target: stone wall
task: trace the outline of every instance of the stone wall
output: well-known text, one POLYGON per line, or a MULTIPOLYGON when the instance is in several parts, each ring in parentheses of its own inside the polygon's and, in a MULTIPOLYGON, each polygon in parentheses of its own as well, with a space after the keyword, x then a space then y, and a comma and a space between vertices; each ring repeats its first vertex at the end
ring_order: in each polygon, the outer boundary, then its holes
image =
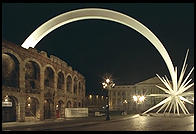
MULTIPOLYGON (((84 76, 77 71, 72 69, 66 62, 57 57, 53 55, 48 56, 46 52, 42 51, 40 52, 34 48, 25 49, 20 46, 7 41, 2 41, 2 57, 9 57, 7 58, 1 58, 6 60, 2 60, 3 67, 4 73, 2 74, 4 79, 8 79, 3 81, 2 90, 2 101, 6 95, 15 97, 17 101, 17 109, 16 113, 17 117, 17 121, 25 121, 25 110, 28 96, 35 99, 39 107, 36 109, 36 113, 35 117, 43 120, 47 114, 45 109, 47 101, 50 102, 49 110, 50 118, 56 118, 57 111, 65 109, 67 106, 67 101, 71 102, 71 107, 83 107, 85 98, 85 80, 84 76), (71 92, 67 92, 67 77, 70 76, 72 80, 72 85, 69 85, 72 87, 71 92), (11 86, 11 87, 7 84, 8 82, 13 83, 11 82, 18 78, 18 87, 11 86), (62 84, 60 89, 57 88, 58 80, 62 84), (7 62, 5 61, 8 59, 13 59, 14 56, 14 63, 12 66, 13 61, 7 62), (15 74, 17 78, 11 79, 11 74, 15 74), (77 89, 75 94, 73 88, 75 83, 77 89), (61 73, 61 77, 62 78, 58 79, 59 73, 61 73), (58 103, 62 108, 57 108, 58 103), (74 78, 78 79, 74 84, 74 78), (47 84, 48 80, 50 82, 49 87, 47 84), (49 69, 51 71, 45 71, 49 69), (46 72, 50 72, 47 75, 46 72), (5 74, 9 74, 10 72, 10 76, 5 74)), ((62 113, 62 111, 59 112, 62 113)))

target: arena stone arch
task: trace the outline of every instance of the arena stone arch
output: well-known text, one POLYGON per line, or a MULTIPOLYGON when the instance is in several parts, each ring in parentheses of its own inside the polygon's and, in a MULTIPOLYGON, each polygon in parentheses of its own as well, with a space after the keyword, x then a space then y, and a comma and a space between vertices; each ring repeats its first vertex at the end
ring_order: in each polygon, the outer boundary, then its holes
POLYGON ((60 70, 57 72, 57 89, 62 89, 63 90, 65 89, 65 75, 64 72, 60 70), (63 81, 59 79, 63 79, 63 81), (59 77, 62 77, 62 78, 59 78, 59 77), (62 76, 61 75, 62 74, 62 76), (59 85, 59 84, 61 84, 59 85), (60 82, 60 83, 59 83, 60 82), (59 87, 60 86, 60 87, 59 87))
POLYGON ((73 81, 73 93, 76 94, 77 94, 78 88, 78 78, 75 74, 72 81, 73 81))
POLYGON ((8 101, 11 101, 12 103, 12 107, 8 109, 7 108, 2 106, 2 122, 10 122, 11 120, 11 122, 15 121, 13 122, 20 120, 20 103, 22 102, 20 98, 17 94, 11 92, 9 93, 5 93, 3 92, 2 96, 2 100, 3 102, 5 98, 8 94, 8 101))
POLYGON ((66 92, 68 92, 72 93, 73 91, 72 92, 73 88, 73 79, 71 74, 69 73, 68 73, 65 78, 66 90, 66 92), (70 90, 72 91, 68 91, 68 85, 66 84, 68 84, 67 80, 69 76, 71 79, 71 89, 70 90))
POLYGON ((26 97, 25 102, 25 117, 33 117, 34 120, 39 118, 40 110, 41 106, 40 105, 40 101, 39 97, 38 97, 34 95, 30 95, 26 97))
POLYGON ((56 70, 57 74, 60 72, 62 72, 64 76, 65 79, 66 74, 65 76, 65 71, 64 71, 60 69, 59 68, 57 72, 56 70))
POLYGON ((16 57, 17 61, 18 59, 19 64, 23 63, 23 61, 19 55, 13 51, 9 49, 3 49, 2 54, 7 54, 5 53, 11 54, 16 57))
POLYGON ((46 71, 44 70, 48 67, 52 69, 55 75, 56 75, 56 71, 54 67, 52 65, 48 64, 47 64, 43 67, 43 71, 46 71))
POLYGON ((7 95, 9 96, 7 97, 12 96, 13 97, 15 102, 16 102, 17 106, 21 101, 20 96, 19 95, 12 92, 7 92, 9 93, 5 92, 7 93, 3 92, 2 93, 2 99, 7 95))
POLYGON ((55 109, 56 113, 55 111, 56 115, 55 114, 56 118, 64 118, 65 116, 65 104, 63 100, 64 100, 63 97, 62 97, 58 98, 58 99, 55 103, 55 109))
POLYGON ((25 64, 30 61, 32 61, 38 64, 40 71, 42 67, 42 66, 38 60, 33 58, 26 58, 24 61, 24 66, 25 68, 25 64))
POLYGON ((71 73, 67 73, 65 78, 66 80, 69 75, 73 80, 72 74, 71 73))
POLYGON ((3 86, 5 83, 5 86, 9 86, 20 89, 21 83, 20 84, 21 78, 22 77, 20 77, 22 73, 21 70, 22 72, 22 61, 19 56, 20 55, 18 55, 11 50, 12 51, 3 51, 2 56, 2 82, 3 86))
POLYGON ((71 100, 67 100, 66 104, 66 108, 72 108, 72 104, 73 105, 71 100))
POLYGON ((63 98, 62 96, 58 98, 55 103, 57 103, 59 101, 63 101, 63 103, 65 103, 64 99, 65 101, 64 96, 63 98))
POLYGON ((57 75, 55 70, 53 66, 49 64, 46 64, 43 69, 44 73, 43 76, 44 74, 44 88, 45 86, 45 82, 46 78, 45 77, 45 72, 47 68, 51 69, 53 72, 53 83, 51 84, 52 83, 48 83, 49 85, 48 84, 49 88, 51 85, 54 89, 55 85, 54 85, 57 78, 57 75))
POLYGON ((40 89, 41 85, 41 75, 42 75, 41 73, 42 69, 41 71, 42 67, 41 64, 35 59, 34 58, 30 59, 32 58, 28 58, 24 60, 25 76, 25 86, 26 90, 24 91, 29 92, 39 92, 37 93, 41 92, 37 89, 40 89), (34 67, 29 69, 33 69, 32 72, 28 70, 26 72, 26 67, 29 61, 29 64, 30 62, 32 66, 29 66, 31 67, 33 66, 34 67))
POLYGON ((39 96, 39 95, 32 94, 28 94, 26 98, 30 97, 36 99, 40 105, 41 99, 39 96))

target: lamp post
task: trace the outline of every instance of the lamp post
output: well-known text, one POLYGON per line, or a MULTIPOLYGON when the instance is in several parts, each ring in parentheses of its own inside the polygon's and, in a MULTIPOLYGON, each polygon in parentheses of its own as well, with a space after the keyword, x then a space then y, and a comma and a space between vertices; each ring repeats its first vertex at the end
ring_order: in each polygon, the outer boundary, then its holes
POLYGON ((146 98, 142 95, 143 96, 137 95, 138 96, 134 95, 133 98, 134 102, 135 100, 136 105, 139 104, 143 103, 145 99, 146 98))
POLYGON ((123 115, 126 115, 128 111, 127 108, 127 103, 128 103, 126 99, 123 101, 123 115))
POLYGON ((115 84, 111 79, 107 78, 106 77, 105 82, 102 83, 104 89, 107 89, 106 102, 107 103, 106 106, 106 120, 110 120, 109 111, 109 98, 108 91, 112 89, 110 88, 112 88, 116 85, 115 84))
POLYGON ((12 102, 8 96, 7 94, 2 102, 2 107, 12 107, 12 102))

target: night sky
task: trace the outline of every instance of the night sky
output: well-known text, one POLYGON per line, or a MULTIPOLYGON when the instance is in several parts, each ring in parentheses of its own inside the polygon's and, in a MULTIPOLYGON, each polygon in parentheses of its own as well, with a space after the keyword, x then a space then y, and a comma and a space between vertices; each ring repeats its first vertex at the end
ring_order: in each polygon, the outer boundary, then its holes
MULTIPOLYGON (((157 72, 161 76, 166 75, 170 78, 169 72, 165 63, 158 51, 155 48, 147 39, 133 29, 118 23, 104 20, 85 20, 73 22, 62 26, 50 33, 37 44, 36 49, 45 51, 50 55, 55 55, 66 62, 85 77, 86 81, 86 87, 87 93, 97 93, 102 94, 102 85, 103 77, 107 74, 111 75, 116 85, 129 84, 133 84, 155 76, 157 72)), ((47 4, 45 3, 35 4, 25 3, 27 4, 17 3, 2 3, 2 39, 21 45, 24 41, 35 29, 48 20, 62 13, 76 9, 91 7, 92 8, 102 8, 109 9, 123 13, 134 18, 139 21, 151 30, 159 39, 163 44, 170 56, 175 67, 178 66, 178 73, 180 72, 183 64, 185 55, 188 48, 190 49, 188 59, 187 61, 188 65, 186 76, 190 70, 194 65, 194 4, 190 3, 163 3, 165 4, 158 3, 122 3, 124 4, 116 3, 56 3, 47 4)), ((190 75, 193 79, 194 74, 190 75)))

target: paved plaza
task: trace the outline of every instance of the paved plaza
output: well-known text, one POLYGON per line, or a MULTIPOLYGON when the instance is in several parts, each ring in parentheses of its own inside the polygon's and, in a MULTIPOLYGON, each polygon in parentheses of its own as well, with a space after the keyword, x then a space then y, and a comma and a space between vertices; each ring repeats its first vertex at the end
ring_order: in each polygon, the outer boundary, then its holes
POLYGON ((168 117, 146 116, 141 116, 137 114, 137 115, 115 116, 111 116, 111 120, 107 121, 106 122, 105 117, 98 117, 78 118, 62 119, 54 120, 50 120, 35 122, 31 122, 7 123, 3 123, 2 127, 3 131, 194 131, 194 115, 181 117, 168 117))

